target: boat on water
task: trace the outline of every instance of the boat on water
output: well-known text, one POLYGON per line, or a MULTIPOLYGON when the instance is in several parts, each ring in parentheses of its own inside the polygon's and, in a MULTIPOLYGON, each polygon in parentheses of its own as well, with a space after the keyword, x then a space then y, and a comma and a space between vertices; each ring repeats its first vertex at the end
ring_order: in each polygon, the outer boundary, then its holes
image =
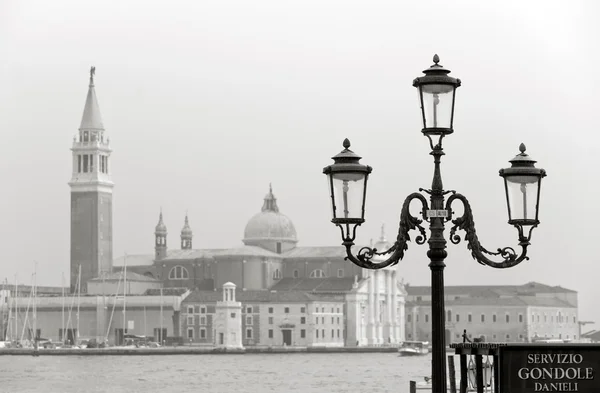
POLYGON ((427 355, 429 352, 429 342, 423 341, 404 341, 400 347, 398 348, 399 356, 414 356, 427 355))

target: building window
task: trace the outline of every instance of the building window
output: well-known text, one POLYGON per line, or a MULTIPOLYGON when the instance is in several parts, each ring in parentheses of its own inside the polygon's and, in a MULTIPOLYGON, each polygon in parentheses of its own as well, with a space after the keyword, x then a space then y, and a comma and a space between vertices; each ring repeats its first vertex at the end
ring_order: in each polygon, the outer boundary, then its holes
POLYGON ((81 155, 76 156, 78 157, 78 172, 81 173, 82 171, 82 159, 81 155))
MULTIPOLYGON (((577 317, 573 316, 573 321, 574 325, 576 322, 576 318, 577 317)), ((538 318, 539 320, 539 315, 538 318)))
POLYGON ((279 269, 276 269, 273 274, 273 279, 277 280, 282 278, 281 273, 279 269))
POLYGON ((87 155, 83 155, 83 172, 86 173, 88 172, 88 164, 89 156, 87 155))
POLYGON ((337 272, 337 277, 340 278, 344 277, 344 270, 342 269, 338 269, 337 272))
POLYGON ((298 278, 299 276, 299 272, 296 268, 293 272, 293 278, 298 278))
POLYGON ((314 269, 310 274, 310 278, 324 278, 325 276, 323 270, 319 269, 314 269))
POLYGON ((428 322, 429 321, 429 317, 428 314, 425 314, 425 322, 428 322))
POLYGON ((268 324, 273 324, 273 317, 269 317, 268 320, 268 324))
POLYGON ((201 306, 199 310, 199 313, 202 314, 206 314, 206 308, 205 306, 201 306))
POLYGON ((493 334, 493 339, 495 340, 497 338, 496 334, 493 334))
POLYGON ((277 253, 280 254, 281 254, 282 251, 281 242, 277 242, 276 247, 277 253))
POLYGON ((300 309, 300 313, 305 313, 306 312, 306 308, 305 307, 301 307, 300 309))
POLYGON ((519 314, 519 323, 522 323, 523 321, 523 315, 521 314, 519 314))
POLYGON ((200 332, 200 337, 201 339, 205 339, 206 337, 206 329, 202 328, 201 330, 200 328, 199 334, 200 332))
POLYGON ((481 322, 485 322, 485 315, 483 314, 481 314, 481 322))
POLYGON ((290 310, 289 307, 285 307, 284 310, 284 311, 286 314, 289 313, 290 310))
POLYGON ((456 314, 456 322, 459 322, 460 321, 460 317, 459 314, 456 314))
POLYGON ((510 338, 510 334, 506 334, 506 339, 509 340, 510 338))
POLYGON ((247 314, 251 314, 253 311, 252 307, 250 306, 246 308, 246 312, 247 314))
POLYGON ((305 317, 301 317, 300 320, 300 324, 304 324, 306 323, 306 319, 305 317))
POLYGON ((236 317, 236 313, 234 312, 233 311, 230 315, 231 318, 235 318, 236 317))
POLYGON ((341 323, 340 322, 340 317, 337 317, 337 324, 341 323))
POLYGON ((206 325, 206 316, 200 316, 199 320, 199 324, 202 325, 206 325))
POLYGON ((89 162, 90 168, 90 172, 94 172, 94 155, 90 155, 89 161, 90 163, 89 162))
POLYGON ((273 331, 274 330, 270 329, 268 331, 268 338, 273 338, 273 331))
POLYGON ((247 316, 246 319, 246 325, 251 325, 253 324, 253 320, 252 316, 247 316))
POLYGON ((315 330, 316 336, 317 340, 319 337, 319 330, 317 329, 315 330))
POLYGON ((189 325, 193 325, 194 323, 194 316, 192 315, 193 316, 188 316, 187 319, 187 324, 189 325))
POLYGON ((468 316, 468 321, 469 323, 472 322, 472 314, 469 313, 468 316))
POLYGON ((189 339, 193 339, 194 337, 194 329, 192 327, 188 327, 187 332, 187 338, 189 339))
POLYGON ((300 332, 300 337, 302 338, 306 338, 306 333, 305 329, 301 329, 300 332))
POLYGON ((251 328, 247 328, 246 331, 246 338, 248 339, 252 339, 252 330, 251 328))
POLYGON ((331 317, 331 324, 334 324, 334 317, 331 317))
POLYGON ((322 324, 325 324, 325 317, 322 317, 322 324))
POLYGON ((497 321, 497 317, 496 314, 493 314, 492 319, 493 322, 495 323, 497 321))
POLYGON ((169 273, 169 279, 174 280, 179 280, 188 279, 189 275, 187 269, 182 266, 179 266, 179 265, 172 268, 169 273))
POLYGON ((334 329, 331 329, 331 338, 334 338, 335 334, 334 329))
POLYGON ((271 313, 272 315, 273 311, 273 307, 269 307, 268 309, 268 313, 271 313))
POLYGON ((536 317, 538 324, 540 321, 540 316, 539 313, 536 317))
POLYGON ((451 310, 447 310, 447 318, 446 320, 450 322, 452 321, 452 315, 451 310))
POLYGON ((510 317, 509 314, 506 314, 505 318, 506 322, 507 323, 511 322, 510 321, 510 317))
POLYGON ((422 301, 422 297, 421 296, 417 296, 416 300, 418 301, 416 302, 421 302, 422 301))
POLYGON ((419 322, 419 314, 416 314, 416 322, 419 322))
POLYGON ((193 314, 194 312, 194 307, 192 306, 188 306, 187 309, 187 313, 189 314, 193 314))
POLYGON ((410 315, 407 315, 407 322, 411 322, 412 320, 412 315, 408 314, 410 315))
POLYGON ((315 317, 315 325, 318 325, 319 323, 319 317, 315 317))
POLYGON ((337 338, 340 338, 340 329, 337 329, 337 338))

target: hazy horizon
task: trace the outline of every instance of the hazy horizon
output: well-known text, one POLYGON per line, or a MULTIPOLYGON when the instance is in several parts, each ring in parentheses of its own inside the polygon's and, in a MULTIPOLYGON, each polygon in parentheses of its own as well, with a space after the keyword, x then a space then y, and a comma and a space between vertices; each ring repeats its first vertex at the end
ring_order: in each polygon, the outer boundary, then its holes
MULTIPOLYGON (((517 231, 508 225, 504 189, 498 170, 509 165, 521 142, 549 175, 543 180, 539 227, 533 231, 528 261, 503 271, 481 266, 471 258, 464 242, 457 246, 449 243, 445 285, 523 284, 532 281, 578 290, 580 320, 600 321, 593 299, 600 295, 596 279, 600 272, 595 255, 598 182, 587 177, 598 167, 598 155, 591 151, 597 139, 594 120, 600 76, 591 68, 598 64, 598 5, 591 1, 547 1, 486 3, 467 1, 449 3, 306 1, 240 1, 166 2, 116 1, 90 2, 59 0, 55 2, 25 1, 0 3, 0 87, 0 127, 4 137, 0 149, 5 161, 0 170, 6 186, 0 211, 5 260, 0 279, 28 284, 36 260, 39 285, 60 285, 62 273, 69 277, 71 143, 80 125, 91 66, 96 66, 95 86, 104 125, 113 149, 113 254, 153 254, 155 228, 161 206, 171 248, 179 248, 179 236, 187 210, 196 248, 226 248, 240 246, 247 220, 259 212, 271 182, 281 212, 293 220, 301 246, 341 246, 340 231, 330 223, 330 206, 322 168, 342 149, 342 140, 349 137, 354 151, 374 168, 368 186, 366 222, 358 231, 357 244, 376 240, 384 223, 388 240, 396 238, 400 208, 405 197, 420 187, 430 188, 433 166, 427 139, 422 135, 417 94, 411 81, 431 65, 436 52, 442 65, 463 81, 456 98, 454 133, 445 139, 442 173, 445 188, 462 192, 472 204, 479 238, 486 249, 517 245, 517 231)), ((412 285, 430 285, 426 247, 411 242, 398 271, 412 285)))

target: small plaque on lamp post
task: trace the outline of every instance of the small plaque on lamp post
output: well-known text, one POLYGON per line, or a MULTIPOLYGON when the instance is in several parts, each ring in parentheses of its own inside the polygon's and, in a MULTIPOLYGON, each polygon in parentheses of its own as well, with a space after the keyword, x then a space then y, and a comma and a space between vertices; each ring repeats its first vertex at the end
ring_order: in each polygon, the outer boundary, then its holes
POLYGON ((448 217, 448 211, 444 209, 440 209, 442 210, 427 210, 426 214, 428 218, 442 217, 444 218, 448 217))

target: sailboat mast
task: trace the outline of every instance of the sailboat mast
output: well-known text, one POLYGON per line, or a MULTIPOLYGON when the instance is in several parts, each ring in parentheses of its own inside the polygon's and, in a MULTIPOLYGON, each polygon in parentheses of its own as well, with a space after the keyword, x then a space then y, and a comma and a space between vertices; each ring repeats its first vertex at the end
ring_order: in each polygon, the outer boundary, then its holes
POLYGON ((37 342, 37 262, 34 262, 34 287, 33 292, 34 290, 33 309, 33 328, 34 342, 37 342))
POLYGON ((123 301, 123 341, 126 330, 126 306, 127 284, 126 276, 127 270, 127 253, 125 253, 125 257, 123 275, 123 279, 124 287, 123 292, 124 296, 123 301))
POLYGON ((15 274, 14 297, 13 295, 14 303, 14 308, 15 328, 14 334, 15 336, 15 341, 18 341, 18 305, 17 307, 18 299, 18 295, 17 290, 18 292, 17 279, 17 274, 15 274))
POLYGON ((61 339, 64 344, 65 334, 65 290, 64 292, 65 286, 64 288, 65 283, 64 276, 64 272, 62 272, 61 287, 62 285, 62 312, 61 335, 61 339))
POLYGON ((76 337, 76 341, 77 345, 79 343, 80 331, 80 301, 81 279, 81 265, 79 265, 78 271, 77 294, 77 311, 76 316, 77 320, 76 337))
POLYGON ((160 290, 160 331, 159 335, 160 339, 160 343, 162 346, 165 340, 163 336, 163 289, 161 285, 160 290))

